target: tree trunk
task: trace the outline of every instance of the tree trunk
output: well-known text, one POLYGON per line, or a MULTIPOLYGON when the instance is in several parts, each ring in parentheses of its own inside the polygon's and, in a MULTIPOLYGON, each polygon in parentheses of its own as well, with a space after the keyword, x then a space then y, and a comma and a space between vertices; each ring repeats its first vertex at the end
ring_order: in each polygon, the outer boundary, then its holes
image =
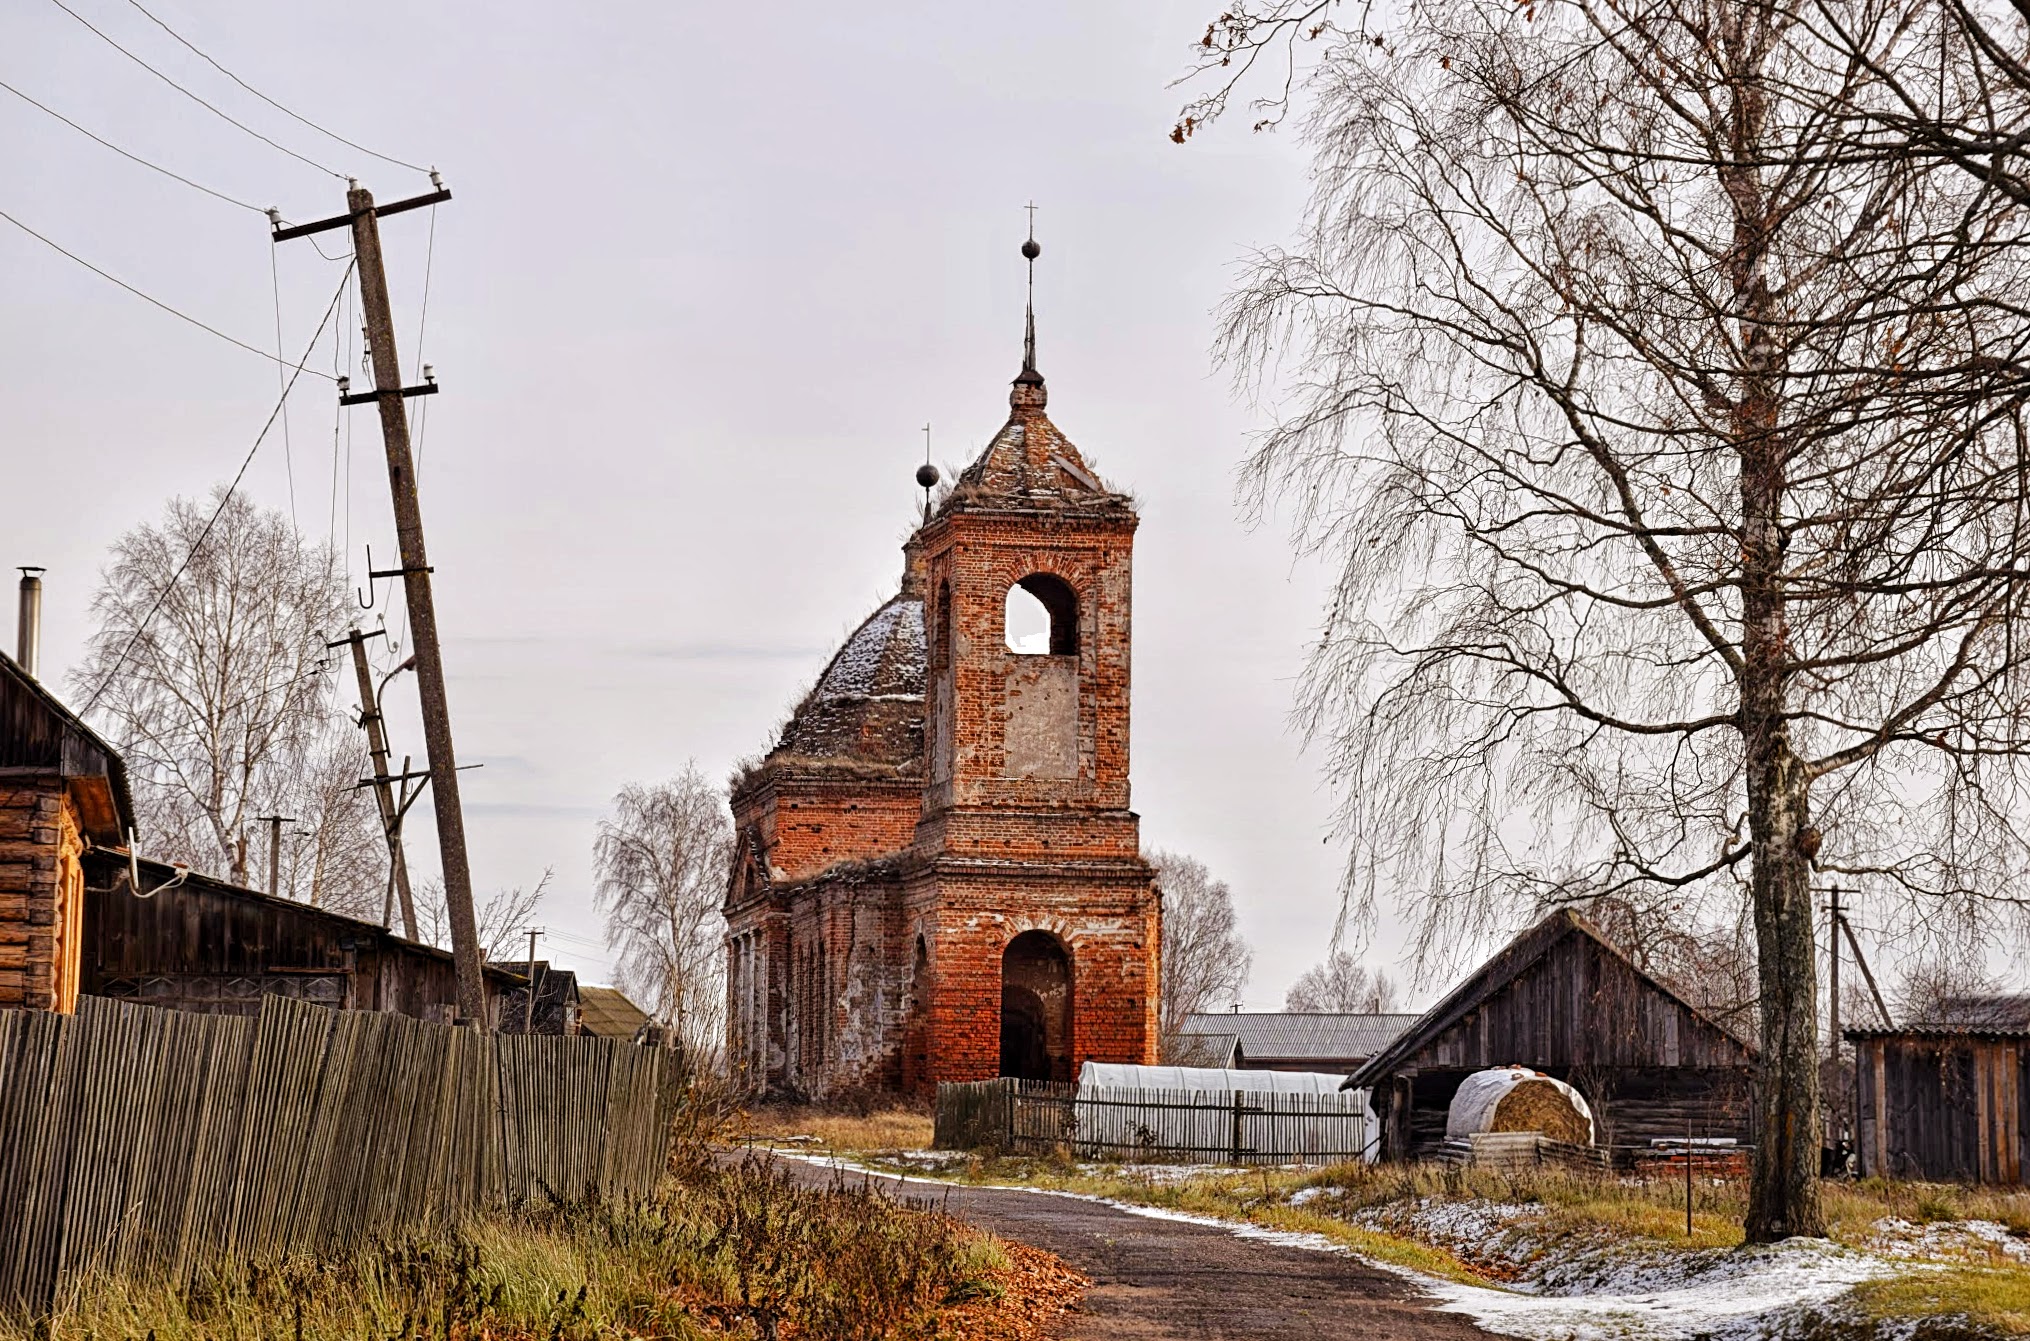
POLYGON ((1820 1092, 1816 971, 1808 847, 1814 834, 1807 823, 1805 778, 1781 726, 1759 743, 1751 738, 1749 765, 1749 817, 1753 850, 1752 899, 1757 935, 1761 1011, 1755 1160, 1745 1232, 1749 1242, 1770 1242, 1797 1235, 1823 1237, 1826 1232, 1819 1187, 1820 1092))
POLYGON ((1757 932, 1760 1020, 1755 1156, 1745 1235, 1749 1242, 1770 1242, 1793 1236, 1826 1236, 1818 1178, 1819 1091, 1817 1002, 1811 907, 1811 861, 1818 837, 1809 824, 1809 780, 1789 735, 1788 688, 1792 665, 1785 588, 1787 443, 1782 413, 1784 316, 1772 292, 1767 271, 1772 231, 1781 226, 1763 181, 1768 98, 1761 58, 1769 49, 1767 26, 1777 17, 1763 6, 1747 5, 1728 10, 1720 47, 1740 62, 1732 88, 1730 163, 1720 175, 1735 210, 1734 249, 1728 260, 1741 346, 1741 369, 1731 415, 1742 499, 1741 651, 1737 674, 1751 853, 1751 900, 1757 932))
POLYGON ((1826 1234, 1819 1185, 1820 1086, 1811 866, 1818 838, 1809 821, 1809 778, 1790 741, 1787 696, 1791 661, 1784 591, 1784 535, 1781 518, 1786 462, 1772 398, 1759 387, 1744 401, 1740 418, 1743 510, 1743 621, 1740 703, 1751 849, 1751 898, 1758 943, 1760 1034, 1755 1162, 1745 1232, 1750 1243, 1826 1234))

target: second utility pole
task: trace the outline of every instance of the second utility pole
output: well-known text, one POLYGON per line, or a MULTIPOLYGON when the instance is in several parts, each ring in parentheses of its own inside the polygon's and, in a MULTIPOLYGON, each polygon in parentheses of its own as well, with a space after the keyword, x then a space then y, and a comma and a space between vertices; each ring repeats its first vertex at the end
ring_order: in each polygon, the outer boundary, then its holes
POLYGON ((380 634, 365 634, 355 624, 347 638, 326 643, 328 648, 351 647, 361 704, 361 724, 367 734, 370 758, 374 769, 374 789, 388 849, 392 883, 398 895, 405 937, 413 942, 419 938, 414 904, 404 850, 399 835, 399 813, 389 768, 389 754, 385 727, 364 646, 366 639, 380 634))
POLYGON ((459 1012, 463 1021, 483 1030, 487 1027, 483 974, 444 673, 404 398, 433 391, 435 386, 403 387, 377 217, 446 201, 451 196, 432 175, 437 191, 377 210, 371 192, 353 183, 347 194, 348 215, 275 231, 276 241, 350 225, 374 380, 371 394, 341 397, 342 403, 376 402, 382 427, 402 566, 395 572, 369 576, 402 576, 411 628, 446 903, 458 985, 459 1012))

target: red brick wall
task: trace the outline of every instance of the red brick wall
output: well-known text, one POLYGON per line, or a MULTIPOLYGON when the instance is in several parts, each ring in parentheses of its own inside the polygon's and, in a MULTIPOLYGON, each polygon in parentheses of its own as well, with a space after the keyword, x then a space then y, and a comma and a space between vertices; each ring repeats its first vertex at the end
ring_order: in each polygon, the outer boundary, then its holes
POLYGON ((924 534, 929 602, 927 617, 933 720, 925 733, 931 748, 942 756, 931 761, 927 813, 949 806, 1065 804, 1123 811, 1129 806, 1129 743, 1132 513, 1066 518, 1053 513, 959 512, 939 518, 924 534), (1010 777, 1006 747, 1009 681, 1028 658, 1007 649, 1005 608, 1008 591, 1024 577, 1041 573, 1060 578, 1078 596, 1078 771, 1071 779, 1010 777))
POLYGON ((771 868, 781 880, 804 880, 843 862, 866 861, 906 849, 911 845, 922 806, 921 780, 807 779, 792 775, 778 777, 735 798, 735 823, 744 831, 750 823, 758 825, 771 868))
POLYGON ((1153 1064, 1157 1038, 1156 970, 1161 927, 1149 870, 1137 860, 1108 873, 1021 868, 933 876, 916 897, 932 948, 932 995, 927 1088, 939 1081, 979 1080, 998 1074, 1003 951, 1015 937, 1028 930, 1049 931, 1066 947, 1072 962, 1073 994, 1072 1074, 1088 1060, 1153 1064))

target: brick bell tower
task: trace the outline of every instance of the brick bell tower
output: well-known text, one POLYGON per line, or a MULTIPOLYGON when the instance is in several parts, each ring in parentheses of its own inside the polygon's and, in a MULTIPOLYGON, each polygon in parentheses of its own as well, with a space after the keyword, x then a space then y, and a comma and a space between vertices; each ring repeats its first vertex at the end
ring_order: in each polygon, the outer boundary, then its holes
POLYGON ((1129 752, 1132 545, 1138 522, 1131 500, 1106 486, 1046 414, 1046 384, 1036 365, 1033 278, 1039 247, 1032 234, 1022 247, 1031 269, 1023 364, 1010 393, 1010 418, 914 538, 924 566, 926 672, 923 804, 905 910, 914 938, 913 1008, 918 1026, 903 1067, 909 1088, 1002 1075, 1072 1081, 1086 1060, 1149 1063, 1156 1061, 1160 905, 1130 805, 1129 752), (1048 614, 1049 635, 1017 646, 1006 617, 1014 593, 1032 596, 1048 614))

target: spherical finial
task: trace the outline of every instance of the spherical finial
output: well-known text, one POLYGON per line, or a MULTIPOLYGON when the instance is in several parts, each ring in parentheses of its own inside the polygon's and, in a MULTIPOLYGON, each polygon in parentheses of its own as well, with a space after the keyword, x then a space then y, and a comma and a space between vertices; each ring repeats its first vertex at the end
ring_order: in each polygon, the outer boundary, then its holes
POLYGON ((1033 237, 1026 240, 1021 247, 1021 252, 1024 257, 1031 261, 1039 258, 1041 249, 1033 237))
POLYGON ((941 476, 937 466, 925 461, 916 471, 915 478, 919 487, 927 490, 933 488, 939 483, 941 476))

